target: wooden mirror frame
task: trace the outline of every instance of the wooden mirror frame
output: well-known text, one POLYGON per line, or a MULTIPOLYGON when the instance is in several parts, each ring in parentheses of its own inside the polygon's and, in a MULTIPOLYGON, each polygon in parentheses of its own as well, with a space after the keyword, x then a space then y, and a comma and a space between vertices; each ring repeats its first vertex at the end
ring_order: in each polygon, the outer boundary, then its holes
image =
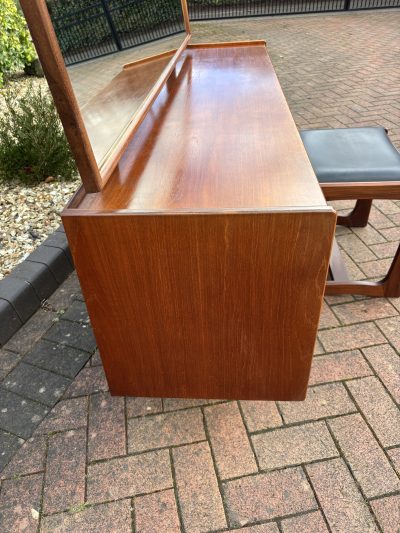
POLYGON ((92 147, 62 54, 45 0, 20 0, 20 4, 28 24, 31 35, 63 126, 80 174, 84 188, 87 193, 95 193, 102 190, 121 157, 123 152, 138 128, 172 72, 179 58, 191 39, 190 24, 187 4, 187 0, 181 0, 186 36, 182 44, 173 54, 169 62, 152 88, 141 106, 119 139, 101 168, 96 161, 92 147))

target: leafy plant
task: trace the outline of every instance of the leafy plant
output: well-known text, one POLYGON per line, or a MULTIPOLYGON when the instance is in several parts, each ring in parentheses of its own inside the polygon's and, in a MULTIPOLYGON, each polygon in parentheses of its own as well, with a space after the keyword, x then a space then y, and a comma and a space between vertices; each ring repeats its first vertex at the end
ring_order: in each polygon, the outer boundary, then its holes
POLYGON ((36 56, 24 18, 18 10, 13 0, 0 0, 0 88, 3 84, 5 74, 20 70, 32 63, 36 56))
POLYGON ((39 87, 34 88, 31 83, 28 88, 18 94, 15 88, 11 86, 3 91, 5 107, 0 116, 0 178, 9 180, 17 178, 28 183, 35 183, 50 177, 59 177, 68 180, 76 177, 76 167, 53 101, 48 92, 39 87))

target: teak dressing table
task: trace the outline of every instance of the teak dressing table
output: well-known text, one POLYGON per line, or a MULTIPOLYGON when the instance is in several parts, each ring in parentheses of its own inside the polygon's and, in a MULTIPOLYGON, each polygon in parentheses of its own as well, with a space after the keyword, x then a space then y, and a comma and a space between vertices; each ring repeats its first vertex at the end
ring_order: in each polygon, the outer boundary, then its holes
MULTIPOLYGON (((187 34, 181 49, 155 60, 166 60, 162 77, 156 81, 143 110, 119 140, 117 148, 99 171, 82 117, 72 92, 43 0, 22 0, 22 5, 82 177, 83 185, 61 214, 112 394, 139 396, 276 400, 301 400, 305 398, 336 220, 334 209, 327 206, 262 41, 191 45, 186 3, 182 2, 187 34)), ((106 108, 114 98, 106 98, 109 87, 101 94, 106 108)), ((142 62, 146 69, 155 59, 142 62)), ((93 109, 83 109, 89 118, 93 109)))

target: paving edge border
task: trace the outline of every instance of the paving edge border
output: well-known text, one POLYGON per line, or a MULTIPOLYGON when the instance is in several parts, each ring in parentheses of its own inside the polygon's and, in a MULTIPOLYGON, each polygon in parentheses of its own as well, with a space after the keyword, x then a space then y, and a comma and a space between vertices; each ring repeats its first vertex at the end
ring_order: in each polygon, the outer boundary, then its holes
POLYGON ((63 226, 61 225, 24 260, 13 269, 11 273, 0 281, 0 347, 4 345, 41 306, 44 301, 61 285, 74 269, 72 258, 63 226))

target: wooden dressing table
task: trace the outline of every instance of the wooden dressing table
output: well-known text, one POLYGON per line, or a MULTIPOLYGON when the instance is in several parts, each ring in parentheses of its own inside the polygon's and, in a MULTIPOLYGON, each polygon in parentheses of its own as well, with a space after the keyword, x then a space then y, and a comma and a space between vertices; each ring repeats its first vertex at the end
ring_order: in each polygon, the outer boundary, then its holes
MULTIPOLYGON (((157 94, 129 139, 123 139, 118 160, 101 187, 82 187, 61 214, 112 395, 275 400, 301 400, 305 398, 337 214, 327 206, 275 74, 264 41, 253 42, 192 45, 186 43, 157 94)), ((30 11, 25 8, 31 28, 30 11)), ((65 110, 59 106, 61 118, 65 110)))

